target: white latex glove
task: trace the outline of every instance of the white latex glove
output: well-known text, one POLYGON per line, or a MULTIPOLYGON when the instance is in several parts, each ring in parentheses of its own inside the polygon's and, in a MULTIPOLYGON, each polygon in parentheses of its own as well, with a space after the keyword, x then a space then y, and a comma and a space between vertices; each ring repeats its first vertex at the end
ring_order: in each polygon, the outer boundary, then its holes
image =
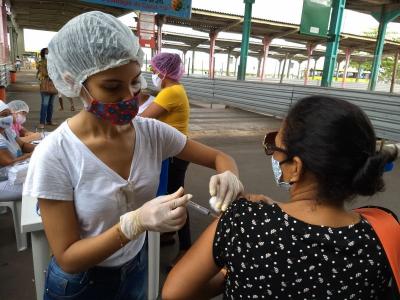
POLYGON ((211 197, 210 201, 210 205, 215 212, 225 211, 228 207, 231 202, 236 199, 238 195, 244 191, 243 185, 240 181, 237 176, 230 171, 226 171, 222 173, 215 175, 210 178, 209 186, 209 190, 211 197))
POLYGON ((184 191, 182 187, 174 193, 169 195, 161 196, 147 202, 137 210, 126 213, 120 217, 120 225, 122 233, 129 239, 132 240, 142 233, 147 230, 159 232, 170 232, 179 230, 185 223, 187 215, 187 211, 185 206, 192 197, 192 195, 188 194, 184 195, 184 191))

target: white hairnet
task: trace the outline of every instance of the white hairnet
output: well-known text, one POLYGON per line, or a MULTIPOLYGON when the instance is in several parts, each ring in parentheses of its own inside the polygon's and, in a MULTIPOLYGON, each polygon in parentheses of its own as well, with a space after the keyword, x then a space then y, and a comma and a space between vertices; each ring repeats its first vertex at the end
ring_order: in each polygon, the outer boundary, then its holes
POLYGON ((58 91, 68 97, 79 97, 83 82, 90 76, 99 72, 135 61, 142 65, 143 59, 143 52, 140 47, 138 39, 126 25, 113 16, 97 11, 87 12, 72 19, 66 24, 61 29, 53 38, 48 47, 49 54, 48 55, 47 64, 49 75, 58 91))
POLYGON ((0 112, 5 111, 3 110, 9 109, 8 105, 2 100, 0 100, 0 112))
POLYGON ((8 105, 10 109, 13 113, 24 112, 29 113, 29 107, 26 102, 25 102, 21 100, 14 100, 10 102, 9 101, 8 105))

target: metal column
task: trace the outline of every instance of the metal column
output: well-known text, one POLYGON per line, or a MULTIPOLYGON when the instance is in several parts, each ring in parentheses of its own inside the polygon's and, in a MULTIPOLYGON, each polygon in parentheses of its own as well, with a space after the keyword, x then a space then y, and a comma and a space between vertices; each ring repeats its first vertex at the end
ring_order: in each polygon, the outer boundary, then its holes
POLYGON ((162 49, 162 29, 163 25, 166 21, 166 17, 163 15, 156 15, 157 32, 157 53, 160 53, 162 49))
POLYGON ((238 56, 235 56, 235 65, 234 76, 236 76, 238 68, 238 56))
POLYGON ((308 56, 306 68, 304 75, 304 85, 307 85, 308 81, 309 74, 309 70, 311 57, 313 52, 316 47, 316 44, 308 43, 307 44, 307 52, 308 56))
POLYGON ((249 45, 249 41, 251 29, 252 7, 252 6, 255 1, 256 0, 244 0, 245 6, 245 11, 243 24, 242 35, 242 39, 240 57, 240 61, 237 80, 245 80, 246 74, 247 60, 249 45))
POLYGON ((231 55, 233 48, 228 48, 228 52, 226 71, 226 76, 229 76, 230 70, 229 71, 230 67, 230 61, 231 55))
POLYGON ((257 77, 260 77, 261 75, 261 70, 262 60, 262 56, 258 56, 257 59, 258 61, 257 72, 256 76, 257 74, 257 77))
POLYGON ((317 67, 317 62, 319 58, 320 57, 314 57, 314 64, 313 73, 312 80, 316 79, 315 78, 315 71, 317 67))
MULTIPOLYGON (((186 70, 186 58, 187 50, 183 51, 182 52, 182 62, 184 70, 186 70)), ((190 60, 189 63, 190 65, 190 60)))
POLYGON ((330 87, 332 83, 333 75, 337 57, 341 29, 346 0, 333 0, 333 4, 332 8, 331 19, 328 34, 328 41, 326 51, 323 71, 321 83, 321 86, 326 87, 330 87))
POLYGON ((218 33, 214 30, 211 30, 209 34, 210 40, 210 44, 209 63, 209 78, 212 79, 214 78, 215 72, 214 67, 215 69, 215 61, 214 56, 215 48, 215 44, 218 33))
POLYGON ((286 53, 283 66, 280 78, 280 83, 283 83, 284 74, 285 72, 286 64, 288 57, 288 53, 286 53))
POLYGON ((358 68, 356 80, 354 81, 359 82, 360 77, 361 79, 360 75, 361 77, 361 73, 362 67, 361 69, 362 64, 360 61, 358 64, 358 68))
MULTIPOLYGON (((9 36, 10 44, 10 61, 14 63, 18 54, 17 43, 17 34, 13 26, 10 24, 8 27, 9 36)), ((20 58, 22 59, 21 56, 20 58)))
POLYGON ((347 71, 349 66, 351 54, 353 51, 353 49, 347 48, 346 47, 345 54, 345 64, 344 71, 342 79, 341 87, 344 88, 345 81, 347 77, 347 71))
POLYGON ((374 54, 374 60, 372 66, 371 74, 369 82, 369 90, 374 91, 376 87, 377 79, 378 81, 379 72, 381 61, 384 45, 385 36, 387 27, 387 24, 397 18, 400 14, 400 9, 395 10, 391 10, 384 5, 383 4, 380 14, 376 15, 372 15, 379 21, 379 24, 377 42, 374 54))
POLYGON ((193 48, 192 53, 192 60, 191 73, 194 74, 194 67, 195 63, 194 65, 195 57, 195 51, 193 48))
POLYGON ((5 3, 2 3, 1 7, 0 16, 0 52, 1 50, 0 57, 0 63, 6 64, 9 63, 9 50, 8 45, 7 30, 8 32, 7 23, 7 16, 5 3))
POLYGON ((301 79, 300 78, 301 67, 302 61, 298 61, 298 66, 299 64, 298 68, 297 79, 301 79))
POLYGON ((342 61, 341 59, 341 61, 337 61, 336 76, 336 80, 335 81, 337 82, 339 77, 340 65, 342 61))
POLYGON ((272 40, 270 37, 266 36, 264 36, 263 41, 263 49, 262 53, 263 57, 262 59, 261 74, 261 81, 263 81, 265 76, 265 68, 267 57, 268 59, 269 47, 270 45, 272 40))
POLYGON ((394 60, 394 64, 391 83, 390 89, 390 93, 394 93, 394 89, 397 75, 398 64, 400 52, 400 50, 399 49, 396 53, 394 60))
MULTIPOLYGON (((282 61, 284 59, 279 59, 279 64, 278 69, 277 76, 279 79, 281 69, 282 61)), ((275 73, 274 76, 275 78, 275 73)))
POLYGON ((291 67, 292 59, 292 57, 289 57, 289 60, 287 72, 287 77, 286 75, 287 79, 289 79, 291 67))
POLYGON ((17 30, 16 28, 17 38, 17 46, 18 52, 17 52, 21 59, 22 59, 22 56, 25 51, 24 38, 24 32, 22 28, 18 28, 17 30))

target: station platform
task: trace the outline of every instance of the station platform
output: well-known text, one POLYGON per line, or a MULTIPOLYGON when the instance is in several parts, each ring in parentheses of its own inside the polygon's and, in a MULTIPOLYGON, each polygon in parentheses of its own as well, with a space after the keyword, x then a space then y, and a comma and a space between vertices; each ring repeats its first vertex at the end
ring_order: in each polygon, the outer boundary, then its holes
MULTIPOLYGON (((209 104, 201 102, 201 99, 190 99, 191 103, 190 137, 207 145, 218 148, 234 157, 240 170, 240 177, 245 187, 247 192, 264 194, 278 201, 284 201, 288 200, 288 194, 275 185, 271 167, 270 158, 265 156, 262 146, 262 139, 267 130, 278 128, 282 121, 277 119, 219 105, 215 105, 211 108, 209 104)), ((0 299, 9 299, 30 300, 35 298, 31 248, 21 252, 16 252, 16 246, 11 212, 0 215, 0 299)), ((31 109, 26 126, 29 130, 34 130, 39 121, 40 95, 37 81, 35 77, 35 72, 31 70, 24 70, 17 73, 17 83, 10 85, 7 89, 7 101, 18 99, 26 101, 31 109)), ((388 207, 400 216, 400 187, 398 183, 400 179, 400 168, 398 163, 392 172, 385 174, 386 184, 386 191, 370 199, 360 198, 354 200, 350 206, 355 207, 370 204, 388 207)), ((213 171, 191 164, 186 175, 186 191, 194 195, 193 201, 207 207, 209 198, 208 189, 208 181, 213 171)), ((160 283, 161 287, 166 275, 166 268, 178 251, 177 241, 173 246, 161 247, 160 283)), ((195 211, 190 211, 192 238, 196 239, 211 221, 210 218, 199 214, 195 211)), ((82 108, 82 103, 75 102, 76 112, 69 111, 69 102, 64 100, 64 111, 59 111, 58 99, 55 99, 54 121, 60 124, 66 119, 72 116, 82 108)), ((47 127, 46 130, 53 131, 56 127, 47 127)))

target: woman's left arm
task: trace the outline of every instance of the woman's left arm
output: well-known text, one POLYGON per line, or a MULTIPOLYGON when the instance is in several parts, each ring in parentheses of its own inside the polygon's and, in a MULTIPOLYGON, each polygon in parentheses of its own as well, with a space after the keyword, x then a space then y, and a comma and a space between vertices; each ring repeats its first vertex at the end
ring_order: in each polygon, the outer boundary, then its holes
POLYGON ((191 140, 188 140, 183 150, 176 156, 180 159, 188 161, 217 170, 218 174, 213 176, 210 178, 209 189, 210 194, 213 198, 209 203, 216 212, 225 211, 231 202, 245 191, 241 182, 238 178, 239 174, 237 166, 233 158, 219 150, 212 148, 191 140))
POLYGON ((141 117, 158 119, 160 117, 168 111, 161 106, 156 103, 152 102, 140 115, 141 117))
POLYGON ((237 176, 239 175, 238 169, 234 159, 230 156, 216 149, 207 146, 198 142, 188 139, 186 144, 184 148, 176 157, 183 160, 189 161, 196 164, 208 167, 217 171, 217 173, 222 173, 226 171, 230 171, 237 176))
POLYGON ((23 153, 32 153, 34 150, 36 146, 36 145, 31 144, 23 141, 19 138, 17 136, 16 141, 20 147, 23 153))
POLYGON ((195 243, 186 253, 169 274, 163 287, 162 294, 162 299, 167 300, 205 299, 209 299, 222 293, 224 285, 224 276, 219 267, 215 263, 213 256, 213 242, 218 222, 216 219, 203 233, 195 243))

